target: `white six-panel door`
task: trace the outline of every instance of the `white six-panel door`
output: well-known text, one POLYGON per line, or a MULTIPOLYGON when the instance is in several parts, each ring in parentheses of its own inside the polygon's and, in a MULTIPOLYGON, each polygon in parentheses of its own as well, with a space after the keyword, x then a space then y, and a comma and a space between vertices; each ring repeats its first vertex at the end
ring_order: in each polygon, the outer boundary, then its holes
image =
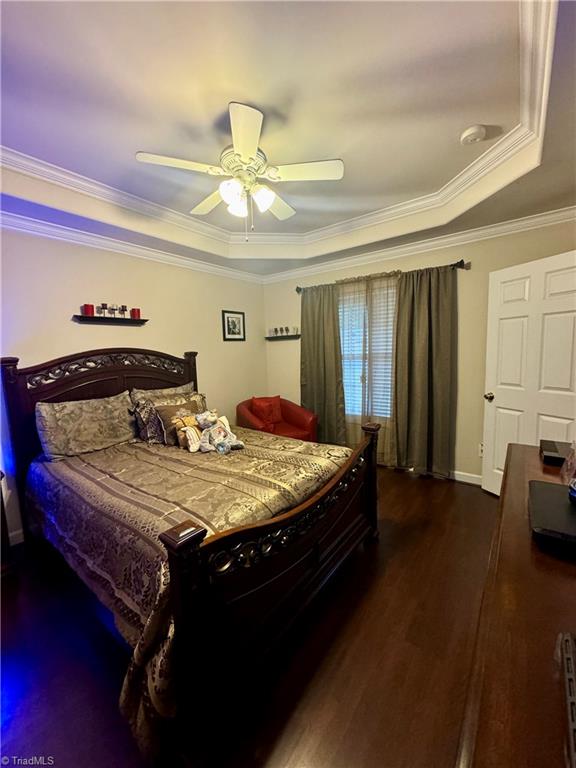
POLYGON ((538 444, 541 439, 572 441, 576 436, 576 250, 491 273, 489 287, 484 433, 484 452, 482 486, 486 490, 499 494, 508 443, 538 444))

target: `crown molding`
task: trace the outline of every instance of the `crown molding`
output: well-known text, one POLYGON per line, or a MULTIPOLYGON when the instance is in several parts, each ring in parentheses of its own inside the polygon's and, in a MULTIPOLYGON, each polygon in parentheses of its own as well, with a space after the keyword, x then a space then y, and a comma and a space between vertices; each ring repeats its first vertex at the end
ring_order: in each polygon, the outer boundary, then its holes
MULTIPOLYGON (((496 167, 512 156, 520 149, 534 139, 534 134, 518 125, 484 153, 437 192, 321 228, 302 234, 250 233, 250 243, 260 245, 308 245, 320 242, 354 230, 369 228, 444 205, 496 167)), ((187 216, 45 162, 6 147, 0 147, 1 162, 3 167, 89 196, 131 210, 149 217, 171 223, 191 233, 211 237, 219 242, 241 245, 245 244, 245 235, 241 233, 229 233, 225 230, 191 219, 187 216)))
POLYGON ((536 135, 544 135, 549 90, 550 76, 552 67, 558 7, 558 0, 540 0, 536 3, 532 0, 520 0, 519 7, 520 63, 520 92, 521 122, 536 135))
MULTIPOLYGON (((483 154, 444 185, 439 191, 374 212, 318 229, 301 236, 301 243, 306 244, 316 243, 353 230, 377 226, 394 220, 440 207, 453 200, 460 194, 479 181, 491 171, 515 155, 518 151, 532 142, 536 135, 518 123, 509 133, 502 137, 483 154)), ((261 242, 267 242, 264 238, 261 242)))
POLYGON ((293 269, 262 277, 263 284, 270 284, 330 272, 337 270, 422 254, 427 252, 479 242, 488 239, 505 236, 527 231, 569 222, 576 222, 576 205, 565 208, 455 233, 382 249, 357 256, 336 259, 314 266, 293 269))
POLYGON ((45 221, 30 218, 3 211, 0 220, 2 228, 23 233, 44 237, 72 244, 81 245, 108 251, 146 260, 153 261, 191 270, 253 283, 261 283, 263 278, 259 275, 213 264, 195 259, 131 243, 97 234, 71 228, 45 221))
POLYGON ((531 0, 519 0, 520 107, 521 122, 448 182, 437 192, 307 233, 303 239, 305 243, 313 243, 356 229, 375 226, 406 216, 439 207, 453 200, 531 143, 540 140, 540 156, 544 132, 554 45, 557 16, 557 0, 536 3, 531 0))
POLYGON ((105 204, 88 210, 88 200, 76 197, 72 202, 66 195, 54 194, 45 186, 42 190, 12 182, 8 173, 5 193, 23 197, 45 205, 51 200, 63 210, 181 245, 195 250, 231 259, 289 259, 294 257, 293 248, 299 247, 298 258, 309 259, 443 225, 540 164, 554 46, 558 0, 518 0, 520 99, 520 123, 494 143, 480 156, 434 193, 304 233, 252 233, 247 243, 244 235, 223 229, 8 148, 0 148, 2 166, 8 170, 105 204), (137 213, 143 218, 121 216, 118 208, 137 213))
POLYGON ((576 221, 576 206, 566 208, 447 235, 383 249, 353 257, 336 259, 314 266, 299 268, 265 276, 212 264, 191 258, 121 241, 116 239, 10 213, 3 212, 0 221, 2 228, 19 232, 112 252, 232 279, 265 285, 357 266, 421 254, 444 248, 454 247, 553 225, 576 221))
POLYGON ((0 146, 0 159, 2 167, 64 188, 113 205, 119 206, 152 219, 158 219, 194 234, 214 239, 220 242, 228 242, 228 235, 227 231, 204 222, 193 219, 188 216, 105 184, 4 146, 0 146))
POLYGON ((444 205, 454 200, 460 195, 508 160, 513 158, 519 151, 530 144, 537 138, 535 133, 520 123, 494 144, 483 154, 441 188, 436 195, 438 205, 444 205))

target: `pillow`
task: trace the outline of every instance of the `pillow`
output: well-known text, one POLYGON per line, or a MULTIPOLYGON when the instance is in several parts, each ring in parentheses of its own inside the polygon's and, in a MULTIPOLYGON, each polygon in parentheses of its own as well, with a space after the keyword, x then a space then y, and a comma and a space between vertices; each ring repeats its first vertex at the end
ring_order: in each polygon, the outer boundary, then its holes
POLYGON ((196 414, 202 412, 201 403, 199 399, 203 396, 196 395, 194 398, 188 400, 184 403, 180 404, 157 406, 155 408, 162 422, 165 432, 165 443, 168 445, 178 445, 177 430, 183 427, 181 425, 187 426, 183 421, 188 417, 192 417, 196 414))
POLYGON ((43 451, 46 457, 51 460, 103 449, 118 444, 128 442, 136 437, 136 421, 130 410, 132 406, 128 390, 118 395, 112 397, 66 402, 40 402, 36 404, 36 425, 43 451))
POLYGON ((280 400, 280 396, 268 397, 252 398, 251 409, 254 415, 264 422, 265 429, 270 432, 274 432, 274 425, 282 421, 281 405, 280 400))
POLYGON ((165 399, 165 398, 177 395, 183 396, 187 398, 192 394, 196 394, 193 382, 182 385, 173 387, 145 390, 147 389, 131 389, 130 396, 135 405, 141 400, 150 400, 155 403, 165 399))
POLYGON ((159 416, 153 403, 149 400, 140 400, 133 409, 135 414, 140 439, 148 443, 155 444, 165 444, 166 440, 166 435, 163 423, 159 416))
MULTIPOLYGON (((182 394, 177 394, 158 396, 154 396, 151 398, 145 398, 155 406, 158 405, 172 405, 185 403, 191 397, 191 393, 180 393, 182 394)), ((142 403, 142 400, 137 401, 142 403)))

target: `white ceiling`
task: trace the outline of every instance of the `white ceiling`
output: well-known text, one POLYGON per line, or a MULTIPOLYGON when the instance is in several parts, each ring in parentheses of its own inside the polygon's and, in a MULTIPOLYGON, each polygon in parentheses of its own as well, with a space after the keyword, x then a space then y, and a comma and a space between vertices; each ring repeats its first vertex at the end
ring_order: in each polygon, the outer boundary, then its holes
MULTIPOLYGON (((2 144, 12 150, 184 215, 218 185, 214 178, 173 169, 135 163, 134 154, 138 149, 216 164, 222 149, 231 142, 227 113, 229 101, 250 103, 266 113, 260 146, 274 164, 342 157, 346 169, 343 181, 285 183, 276 189, 298 212, 292 219, 280 223, 269 214, 257 217, 257 233, 302 236, 324 227, 346 227, 349 220, 436 193, 522 122, 519 2, 186 2, 37 2, 12 2, 2 4, 2 144), (489 140, 466 148, 458 142, 461 131, 474 122, 489 125, 489 140)), ((203 220, 225 234, 239 232, 243 225, 221 206, 203 220)))

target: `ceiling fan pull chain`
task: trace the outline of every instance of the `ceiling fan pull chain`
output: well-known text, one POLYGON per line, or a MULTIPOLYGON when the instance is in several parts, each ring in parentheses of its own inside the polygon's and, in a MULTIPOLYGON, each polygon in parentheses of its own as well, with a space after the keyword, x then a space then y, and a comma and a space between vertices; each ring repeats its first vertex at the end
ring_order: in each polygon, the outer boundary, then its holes
POLYGON ((253 203, 253 198, 251 194, 250 195, 250 208, 251 228, 252 233, 255 229, 254 224, 253 203))

